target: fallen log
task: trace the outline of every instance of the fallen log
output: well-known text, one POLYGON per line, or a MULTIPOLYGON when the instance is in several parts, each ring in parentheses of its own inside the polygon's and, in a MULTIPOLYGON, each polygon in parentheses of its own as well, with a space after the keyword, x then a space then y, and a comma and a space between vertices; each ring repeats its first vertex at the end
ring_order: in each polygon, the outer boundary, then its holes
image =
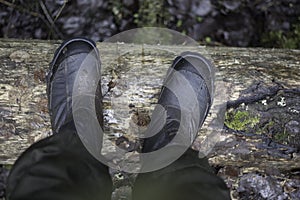
MULTIPOLYGON (((217 78, 222 84, 215 90, 227 96, 216 98, 216 105, 222 105, 228 101, 229 105, 239 102, 243 93, 259 82, 264 84, 265 88, 270 88, 279 83, 281 87, 287 90, 299 90, 300 84, 300 50, 245 48, 209 47, 165 46, 112 43, 98 43, 102 65, 102 90, 105 95, 104 99, 106 123, 106 129, 110 132, 109 137, 118 140, 121 135, 131 139, 130 133, 145 127, 149 122, 151 111, 154 107, 165 74, 172 61, 179 52, 186 51, 197 51, 213 61, 217 69, 217 78)), ((59 45, 59 41, 17 40, 0 39, 0 120, 0 164, 13 164, 17 157, 31 144, 51 134, 47 105, 45 75, 55 50, 59 45)), ((207 152, 212 164, 218 166, 237 166, 251 171, 264 170, 271 166, 282 171, 300 168, 300 157, 297 151, 282 154, 270 153, 270 149, 264 148, 265 140, 261 138, 237 135, 232 132, 217 134, 217 140, 212 151, 207 152)), ((202 149, 201 144, 210 135, 206 134, 208 124, 216 118, 216 114, 211 113, 193 147, 202 149)), ((275 152, 281 152, 285 149, 275 148, 275 152)))

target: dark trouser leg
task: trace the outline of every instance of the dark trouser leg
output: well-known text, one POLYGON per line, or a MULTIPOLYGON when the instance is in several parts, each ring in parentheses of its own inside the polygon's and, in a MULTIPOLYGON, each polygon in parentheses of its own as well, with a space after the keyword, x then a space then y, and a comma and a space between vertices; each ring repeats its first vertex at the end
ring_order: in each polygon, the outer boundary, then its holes
POLYGON ((139 174, 136 180, 133 191, 133 200, 223 200, 230 199, 229 191, 223 180, 214 174, 206 158, 201 159, 197 158, 199 153, 189 148, 180 158, 170 165, 162 169, 151 172, 139 174))
POLYGON ((57 134, 47 138, 34 144, 24 152, 14 165, 8 180, 7 196, 9 200, 96 200, 107 200, 111 198, 112 186, 112 182, 108 171, 108 167, 102 164, 91 156, 84 147, 76 133, 74 126, 69 124, 57 134))

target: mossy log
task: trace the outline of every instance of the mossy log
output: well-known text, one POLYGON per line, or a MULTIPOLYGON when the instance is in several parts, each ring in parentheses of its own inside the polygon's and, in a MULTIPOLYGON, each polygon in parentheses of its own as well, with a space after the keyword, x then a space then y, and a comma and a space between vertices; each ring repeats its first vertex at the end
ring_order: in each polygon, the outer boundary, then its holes
MULTIPOLYGON (((129 133, 145 126, 149 121, 151 113, 157 99, 164 76, 172 61, 179 52, 186 51, 197 51, 212 60, 217 69, 217 77, 222 83, 220 89, 226 97, 217 99, 216 104, 221 105, 228 101, 229 105, 236 103, 247 89, 251 88, 258 83, 263 83, 266 88, 272 87, 278 83, 285 89, 300 89, 300 50, 247 48, 210 47, 162 46, 132 44, 98 43, 102 65, 102 88, 104 95, 106 129, 110 131, 110 136, 118 139, 121 135, 130 137, 129 133)), ((59 45, 60 41, 12 40, 1 39, 0 44, 0 123, 0 164, 13 164, 17 157, 31 144, 51 134, 47 105, 45 75, 55 50, 59 45)), ((212 164, 220 166, 235 166, 249 170, 261 171, 271 167, 284 171, 300 168, 300 156, 295 150, 282 154, 273 152, 289 151, 280 146, 273 149, 266 144, 264 138, 258 137, 251 137, 230 131, 219 134, 214 149, 208 155, 212 164)), ((208 122, 213 120, 216 115, 210 114, 203 128, 204 136, 207 129, 208 122)), ((205 140, 199 133, 199 137, 195 143, 193 148, 201 148, 201 141, 205 140)))

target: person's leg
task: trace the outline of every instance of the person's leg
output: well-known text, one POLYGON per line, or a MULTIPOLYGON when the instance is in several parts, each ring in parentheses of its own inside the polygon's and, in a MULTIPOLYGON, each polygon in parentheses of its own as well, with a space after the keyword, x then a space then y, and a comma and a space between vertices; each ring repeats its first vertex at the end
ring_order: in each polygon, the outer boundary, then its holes
MULTIPOLYGON (((197 200, 219 200, 230 199, 229 191, 222 179, 215 175, 206 158, 199 159, 198 152, 189 148, 188 141, 194 141, 198 130, 202 125, 206 117, 212 102, 213 84, 213 73, 211 70, 211 64, 199 54, 187 52, 176 58, 168 73, 158 101, 158 104, 166 110, 166 120, 162 129, 155 135, 145 139, 142 151, 144 153, 154 152, 166 147, 166 151, 161 152, 156 159, 154 157, 148 162, 145 156, 145 165, 152 165, 158 160, 163 161, 173 156, 173 152, 177 153, 177 149, 185 149, 184 154, 167 166, 157 170, 139 174, 134 185, 133 192, 133 200, 197 200), (179 134, 179 140, 174 137, 179 134), (165 152, 167 157, 163 156, 165 152)), ((156 118, 163 118, 163 115, 157 115, 156 118)), ((164 121, 161 119, 152 119, 154 121, 164 121)))
POLYGON ((7 200, 64 200, 68 199, 77 200, 107 200, 111 198, 112 184, 111 179, 107 167, 91 156, 83 146, 72 124, 68 124, 57 134, 33 144, 30 148, 26 150, 14 165, 8 178, 7 195, 7 200))
POLYGON ((153 200, 151 199, 160 200, 223 200, 230 199, 229 191, 226 185, 222 179, 216 175, 214 173, 211 167, 209 166, 207 158, 200 159, 198 156, 198 152, 191 149, 188 149, 180 158, 165 168, 151 172, 139 174, 135 182, 133 192, 133 200, 153 200))
MULTIPOLYGON (((48 83, 47 88, 49 112, 50 113, 53 135, 34 144, 25 151, 18 159, 15 163, 9 175, 7 189, 7 199, 10 200, 64 200, 68 199, 77 200, 106 200, 110 199, 112 190, 112 182, 107 167, 94 158, 86 149, 79 138, 74 123, 72 115, 72 91, 76 75, 83 61, 89 54, 93 64, 88 67, 99 67, 100 63, 98 52, 95 45, 92 41, 81 38, 75 38, 64 42, 56 52, 53 60, 50 66, 50 71, 47 78, 48 83)), ((100 121, 102 116, 101 93, 99 88, 96 108, 100 111, 98 114, 100 121)))

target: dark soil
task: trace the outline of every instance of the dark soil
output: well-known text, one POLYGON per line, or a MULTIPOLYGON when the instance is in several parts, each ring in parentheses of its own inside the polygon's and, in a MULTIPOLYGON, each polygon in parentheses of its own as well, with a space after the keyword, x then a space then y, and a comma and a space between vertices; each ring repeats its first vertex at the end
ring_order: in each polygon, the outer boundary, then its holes
POLYGON ((37 0, 30 1, 26 0, 0 0, 0 37, 10 38, 35 39, 65 39, 74 36, 85 36, 97 41, 101 41, 117 33, 130 29, 143 26, 161 26, 176 30, 185 33, 198 41, 203 41, 210 44, 220 44, 231 46, 240 46, 244 47, 249 46, 284 47, 299 48, 300 34, 298 28, 300 31, 300 1, 296 0, 279 0, 275 1, 263 0, 235 0, 231 1, 223 0, 187 0, 183 1, 175 0, 165 0, 162 6, 157 0, 150 1, 128 0, 98 0, 78 0, 74 1, 62 0, 45 0, 41 1, 37 0))

